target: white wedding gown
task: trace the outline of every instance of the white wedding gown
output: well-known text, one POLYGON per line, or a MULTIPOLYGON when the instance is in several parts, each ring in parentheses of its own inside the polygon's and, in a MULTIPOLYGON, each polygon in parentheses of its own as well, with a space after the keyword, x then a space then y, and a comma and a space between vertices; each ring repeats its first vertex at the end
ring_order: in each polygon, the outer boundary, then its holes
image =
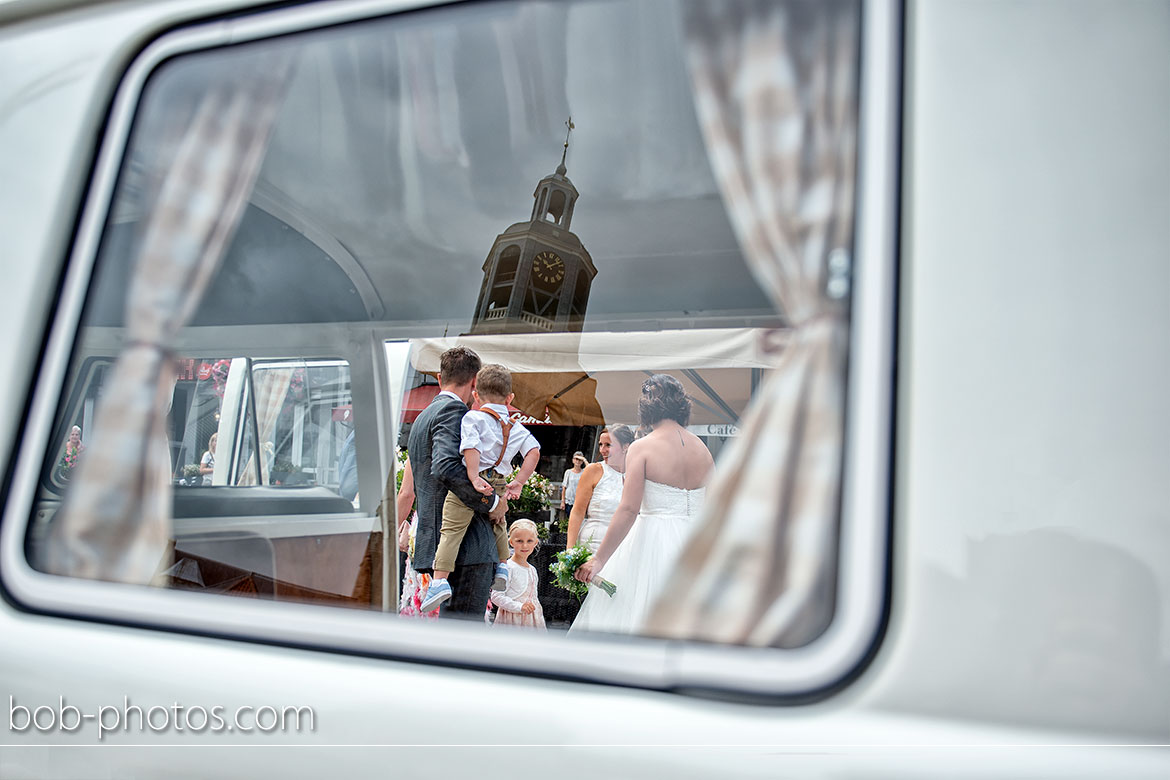
POLYGON ((598 631, 622 633, 638 633, 650 609, 661 593, 685 542, 689 537, 701 509, 706 488, 687 490, 646 480, 641 509, 628 534, 606 564, 600 575, 617 586, 616 594, 611 598, 603 591, 591 586, 569 633, 579 631, 598 631))

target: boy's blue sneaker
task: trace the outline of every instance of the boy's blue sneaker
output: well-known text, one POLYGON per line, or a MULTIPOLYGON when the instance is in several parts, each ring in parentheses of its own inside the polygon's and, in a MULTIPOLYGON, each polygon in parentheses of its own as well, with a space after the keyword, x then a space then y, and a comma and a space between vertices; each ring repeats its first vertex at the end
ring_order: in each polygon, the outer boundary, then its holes
POLYGON ((432 579, 424 599, 420 605, 420 611, 424 613, 430 612, 452 597, 453 591, 446 579, 432 579))
POLYGON ((505 591, 509 578, 509 569, 505 563, 498 564, 492 586, 492 591, 505 591))

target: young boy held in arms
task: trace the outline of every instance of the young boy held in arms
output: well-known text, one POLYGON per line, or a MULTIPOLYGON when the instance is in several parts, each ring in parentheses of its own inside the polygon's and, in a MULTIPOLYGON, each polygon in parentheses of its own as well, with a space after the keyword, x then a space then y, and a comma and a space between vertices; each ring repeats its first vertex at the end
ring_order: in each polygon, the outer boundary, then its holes
MULTIPOLYGON (((470 481, 484 495, 496 494, 505 500, 514 500, 520 496, 522 486, 535 470, 540 455, 539 442, 521 423, 511 423, 507 406, 514 398, 510 373, 503 365, 487 364, 477 373, 474 397, 480 408, 467 413, 462 419, 460 448, 470 481), (512 459, 518 454, 524 455, 522 465, 514 480, 507 482, 512 459)), ((449 492, 444 502, 439 542, 434 560, 434 576, 420 608, 423 613, 431 611, 454 595, 446 579, 454 567, 457 554, 474 512, 453 494, 449 492)), ((504 590, 508 577, 506 562, 510 556, 505 523, 497 523, 493 527, 500 561, 491 590, 504 590)))

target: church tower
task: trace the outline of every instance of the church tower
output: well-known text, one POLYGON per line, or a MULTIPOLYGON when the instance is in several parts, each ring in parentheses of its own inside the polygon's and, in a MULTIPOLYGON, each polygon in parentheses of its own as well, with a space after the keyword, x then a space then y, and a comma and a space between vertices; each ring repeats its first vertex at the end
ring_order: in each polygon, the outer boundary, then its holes
MULTIPOLYGON (((514 224, 497 236, 482 267, 484 276, 470 332, 476 334, 580 331, 584 321, 591 285, 597 271, 589 254, 580 240, 570 229, 573 212, 579 193, 568 178, 565 162, 569 141, 567 133, 561 162, 555 172, 541 179, 534 192, 534 204, 530 220, 514 224)), ((573 128, 571 118, 566 124, 570 133, 573 128)))

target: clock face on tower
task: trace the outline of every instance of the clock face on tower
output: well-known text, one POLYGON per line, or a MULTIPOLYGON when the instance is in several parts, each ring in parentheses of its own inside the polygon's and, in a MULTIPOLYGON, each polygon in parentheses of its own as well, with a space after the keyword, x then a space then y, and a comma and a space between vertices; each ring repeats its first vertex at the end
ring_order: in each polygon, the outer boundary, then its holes
POLYGON ((550 288, 560 284, 565 275, 565 265, 562 259, 554 252, 545 250, 535 255, 532 268, 534 278, 541 287, 550 288))

